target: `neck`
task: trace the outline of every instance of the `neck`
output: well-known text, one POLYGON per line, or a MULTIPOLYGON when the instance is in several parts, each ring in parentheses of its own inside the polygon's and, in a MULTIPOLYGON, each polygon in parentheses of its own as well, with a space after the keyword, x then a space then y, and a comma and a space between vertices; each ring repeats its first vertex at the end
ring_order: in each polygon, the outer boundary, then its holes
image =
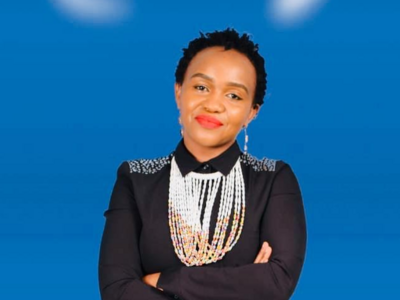
POLYGON ((218 156, 228 149, 235 141, 235 140, 229 142, 225 144, 216 146, 209 147, 200 145, 184 137, 183 141, 185 146, 190 153, 195 157, 197 161, 202 162, 204 162, 218 156))

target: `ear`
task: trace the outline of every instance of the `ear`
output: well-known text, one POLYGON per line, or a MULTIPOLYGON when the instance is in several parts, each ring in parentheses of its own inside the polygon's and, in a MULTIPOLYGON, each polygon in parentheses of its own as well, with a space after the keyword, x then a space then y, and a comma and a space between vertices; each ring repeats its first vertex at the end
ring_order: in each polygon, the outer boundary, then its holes
POLYGON ((256 117, 259 112, 261 108, 259 104, 257 104, 252 107, 246 122, 245 125, 246 126, 248 126, 252 120, 256 117))
POLYGON ((182 87, 181 84, 177 83, 176 82, 174 86, 175 94, 175 99, 178 109, 179 111, 180 109, 180 99, 181 91, 182 87))

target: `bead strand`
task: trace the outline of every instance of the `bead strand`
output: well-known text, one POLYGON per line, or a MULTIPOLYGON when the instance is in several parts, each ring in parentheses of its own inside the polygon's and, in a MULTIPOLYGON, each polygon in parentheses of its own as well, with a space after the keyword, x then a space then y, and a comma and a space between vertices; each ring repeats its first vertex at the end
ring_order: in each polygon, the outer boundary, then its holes
POLYGON ((241 234, 244 222, 245 210, 245 198, 244 181, 239 159, 228 175, 224 176, 219 172, 204 174, 191 172, 183 178, 173 156, 171 163, 170 184, 168 206, 168 217, 172 243, 177 256, 187 266, 201 265, 215 262, 223 258, 226 253, 231 250, 238 240, 241 234), (221 186, 221 194, 214 234, 210 245, 209 240, 211 215, 215 200, 221 186), (232 225, 224 247, 224 244, 231 218, 232 216, 232 225), (205 203, 203 218, 201 223, 201 213, 205 203))

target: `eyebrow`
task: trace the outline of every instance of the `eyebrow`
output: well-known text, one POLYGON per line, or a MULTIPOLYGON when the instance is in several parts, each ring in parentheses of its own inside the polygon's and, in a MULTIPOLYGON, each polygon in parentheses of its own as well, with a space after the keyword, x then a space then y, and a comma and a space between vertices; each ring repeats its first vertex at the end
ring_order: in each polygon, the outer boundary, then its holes
MULTIPOLYGON (((244 89, 245 90, 248 95, 249 93, 249 92, 246 86, 243 84, 235 82, 227 82, 226 84, 229 86, 233 86, 244 89)), ((214 79, 207 75, 202 73, 196 73, 189 78, 200 77, 204 79, 208 80, 212 82, 214 82, 214 79)))

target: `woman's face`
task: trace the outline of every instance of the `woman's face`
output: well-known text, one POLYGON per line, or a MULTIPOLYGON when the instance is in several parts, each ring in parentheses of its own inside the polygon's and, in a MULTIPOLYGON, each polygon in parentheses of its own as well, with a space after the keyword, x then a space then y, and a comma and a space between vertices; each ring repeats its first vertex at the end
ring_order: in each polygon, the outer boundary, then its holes
POLYGON ((207 48, 197 53, 190 63, 186 71, 182 85, 175 84, 175 98, 180 112, 183 129, 183 137, 187 146, 189 144, 194 147, 207 147, 216 148, 231 145, 235 140, 242 127, 250 122, 259 110, 259 106, 253 108, 253 101, 256 85, 256 71, 250 60, 243 54, 234 50, 226 50, 222 47, 217 46, 207 48))

